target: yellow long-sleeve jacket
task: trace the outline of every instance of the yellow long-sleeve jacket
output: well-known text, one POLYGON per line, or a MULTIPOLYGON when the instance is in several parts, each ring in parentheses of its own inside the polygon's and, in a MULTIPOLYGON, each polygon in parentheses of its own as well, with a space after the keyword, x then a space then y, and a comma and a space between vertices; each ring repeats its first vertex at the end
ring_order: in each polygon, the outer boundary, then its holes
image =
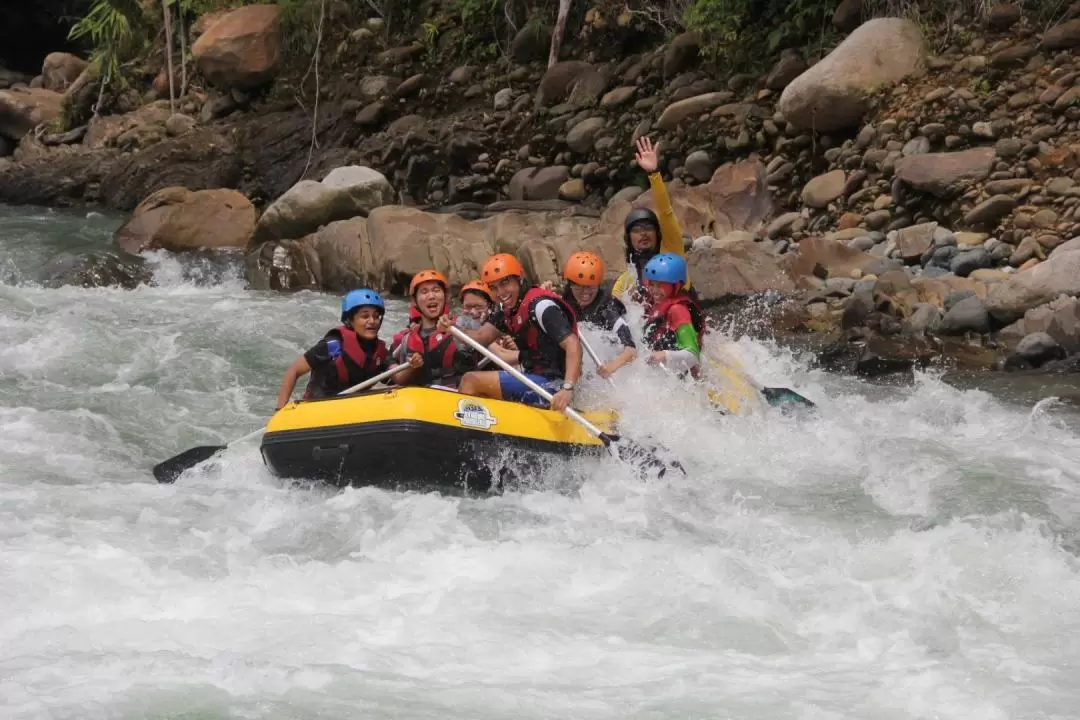
MULTIPOLYGON (((668 191, 660 173, 656 172, 649 174, 650 189, 655 201, 656 213, 660 223, 659 236, 660 242, 659 253, 675 253, 685 258, 686 254, 684 244, 682 230, 674 211, 668 191)), ((617 279, 612 289, 612 295, 617 298, 629 293, 635 283, 633 268, 627 268, 617 279)), ((688 290, 691 286, 689 275, 686 284, 688 290)))

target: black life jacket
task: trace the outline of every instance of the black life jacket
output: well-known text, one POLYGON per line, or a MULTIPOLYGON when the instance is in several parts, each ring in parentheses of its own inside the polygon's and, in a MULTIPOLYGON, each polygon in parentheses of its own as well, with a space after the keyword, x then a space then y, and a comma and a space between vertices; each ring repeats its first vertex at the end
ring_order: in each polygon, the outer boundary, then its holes
POLYGON ((569 306, 578 322, 587 322, 608 331, 614 330, 616 320, 625 315, 626 310, 622 302, 611 296, 605 289, 600 288, 595 299, 588 307, 583 309, 574 297, 571 289, 567 288, 563 296, 564 301, 569 306))
POLYGON ((322 386, 329 391, 336 388, 336 392, 327 394, 335 394, 372 377, 377 374, 385 363, 388 353, 385 343, 381 340, 376 340, 375 351, 369 355, 363 348, 355 331, 344 325, 328 331, 324 338, 340 340, 342 353, 334 360, 334 376, 330 377, 320 376, 316 378, 317 371, 313 371, 313 376, 304 393, 304 399, 310 399, 317 386, 322 386))
POLYGON ((675 305, 682 305, 688 308, 693 326, 698 335, 698 341, 700 346, 707 328, 704 312, 698 303, 688 293, 681 292, 676 295, 665 300, 650 308, 643 332, 645 341, 651 350, 673 350, 678 349, 676 328, 671 327, 668 318, 668 313, 675 305))
POLYGON ((540 330, 535 312, 535 306, 540 300, 549 299, 564 309, 571 323, 571 330, 576 333, 577 327, 576 315, 570 305, 557 294, 538 287, 534 287, 527 290, 513 313, 504 317, 505 326, 514 338, 519 351, 519 361, 526 373, 534 374, 549 378, 563 377, 565 373, 565 351, 540 330))

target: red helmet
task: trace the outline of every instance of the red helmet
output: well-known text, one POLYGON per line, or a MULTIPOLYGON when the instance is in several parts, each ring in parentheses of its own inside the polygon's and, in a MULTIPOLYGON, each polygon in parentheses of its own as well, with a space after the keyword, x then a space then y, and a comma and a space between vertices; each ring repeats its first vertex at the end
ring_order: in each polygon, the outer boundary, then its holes
POLYGON ((481 275, 483 282, 490 285, 504 278, 514 276, 525 279, 525 272, 523 266, 512 254, 502 253, 490 257, 483 267, 481 275))

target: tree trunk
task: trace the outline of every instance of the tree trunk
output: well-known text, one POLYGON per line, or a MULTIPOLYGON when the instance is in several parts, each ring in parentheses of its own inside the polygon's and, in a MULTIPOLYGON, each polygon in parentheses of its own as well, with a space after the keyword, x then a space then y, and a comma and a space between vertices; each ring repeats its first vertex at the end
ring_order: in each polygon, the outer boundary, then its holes
POLYGON ((182 6, 178 4, 178 19, 179 25, 178 27, 180 39, 181 53, 181 86, 180 97, 182 98, 186 95, 188 82, 187 69, 186 31, 184 23, 184 11, 182 6))
POLYGON ((175 103, 176 99, 174 83, 173 52, 172 33, 171 14, 168 0, 162 0, 165 33, 166 49, 166 68, 168 76, 169 88, 170 112, 175 113, 175 103))
POLYGON ((557 17, 553 32, 551 41, 548 67, 552 66, 558 62, 562 39, 565 32, 565 28, 570 7, 571 0, 559 0, 557 17))

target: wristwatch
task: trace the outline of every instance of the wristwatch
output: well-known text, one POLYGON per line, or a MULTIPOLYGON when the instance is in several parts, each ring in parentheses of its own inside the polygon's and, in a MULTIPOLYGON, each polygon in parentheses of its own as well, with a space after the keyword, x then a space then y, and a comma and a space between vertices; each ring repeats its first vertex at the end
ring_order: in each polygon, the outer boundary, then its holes
POLYGON ((574 384, 570 382, 565 381, 560 385, 560 390, 568 391, 572 392, 574 389, 574 384))

